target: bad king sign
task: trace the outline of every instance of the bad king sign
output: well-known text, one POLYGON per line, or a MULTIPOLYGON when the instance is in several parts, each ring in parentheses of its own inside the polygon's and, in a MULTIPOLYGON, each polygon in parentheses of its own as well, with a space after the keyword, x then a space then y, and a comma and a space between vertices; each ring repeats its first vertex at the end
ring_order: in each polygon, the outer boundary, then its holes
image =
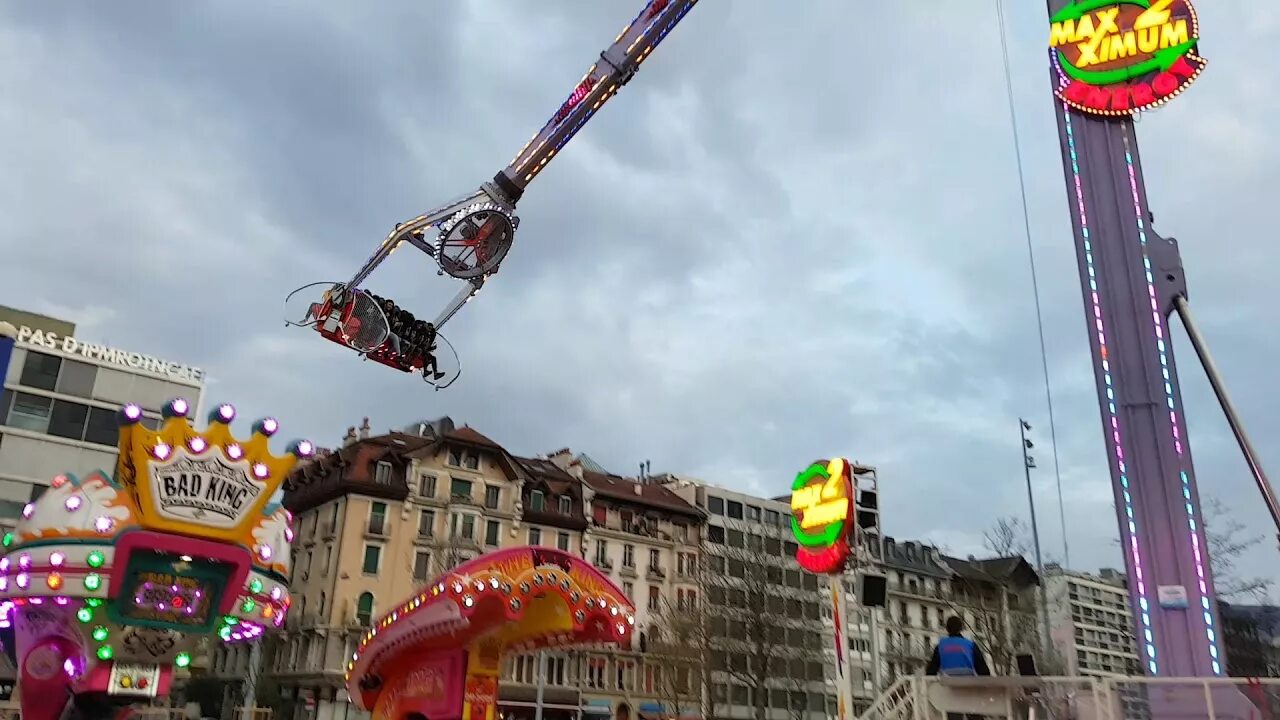
POLYGON ((1160 105, 1180 93, 1197 78, 1207 62, 1197 54, 1199 31, 1197 16, 1189 0, 1075 0, 1051 17, 1050 48, 1061 82, 1056 94, 1065 102, 1083 112, 1112 116, 1127 115, 1160 105))
POLYGON ((249 462, 242 460, 231 464, 223 459, 220 452, 212 452, 198 456, 191 456, 182 448, 176 448, 170 462, 158 463, 153 462, 150 466, 152 496, 158 511, 169 519, 222 528, 231 528, 237 526, 264 490, 264 485, 251 478, 249 462))

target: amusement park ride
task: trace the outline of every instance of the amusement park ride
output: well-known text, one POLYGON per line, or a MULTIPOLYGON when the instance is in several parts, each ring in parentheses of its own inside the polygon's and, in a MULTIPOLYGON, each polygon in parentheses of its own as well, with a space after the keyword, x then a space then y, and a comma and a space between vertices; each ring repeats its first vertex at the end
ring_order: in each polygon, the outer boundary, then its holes
POLYGON ((37 501, 27 505, 15 530, 5 535, 0 560, 0 613, 13 625, 22 717, 27 720, 112 718, 133 704, 168 694, 175 669, 189 666, 203 637, 230 643, 252 640, 283 625, 291 603, 288 584, 292 532, 290 514, 282 505, 282 483, 297 461, 313 452, 310 441, 294 442, 285 456, 274 456, 267 445, 279 426, 271 417, 255 423, 252 438, 239 442, 229 431, 236 412, 230 404, 217 407, 203 432, 192 427, 188 402, 177 398, 166 405, 162 426, 154 432, 142 427, 142 410, 134 404, 120 410, 119 459, 114 474, 60 475, 37 501))

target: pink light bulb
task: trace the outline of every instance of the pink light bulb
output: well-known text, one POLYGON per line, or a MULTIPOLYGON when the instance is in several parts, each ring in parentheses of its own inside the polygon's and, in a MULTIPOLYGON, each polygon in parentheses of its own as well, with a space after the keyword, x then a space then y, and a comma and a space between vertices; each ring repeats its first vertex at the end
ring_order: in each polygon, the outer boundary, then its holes
POLYGON ((190 439, 189 446, 192 451, 196 453, 202 453, 207 449, 208 444, 202 437, 196 436, 190 439))
POLYGON ((169 445, 162 442, 156 444, 153 450, 153 453, 155 457, 161 460, 167 459, 171 453, 171 449, 169 445))
POLYGON ((29 503, 24 506, 22 513, 22 517, 25 519, 30 519, 34 513, 35 509, 35 503, 29 503))
POLYGON ((28 587, 29 583, 29 578, 28 574, 24 572, 20 572, 16 577, 16 583, 18 587, 24 589, 28 587))
POLYGON ((24 553, 19 558, 19 567, 23 570, 29 570, 31 566, 31 559, 29 555, 24 553))
POLYGON ((112 518, 104 515, 95 519, 94 526, 98 533, 107 533, 112 529, 114 522, 112 518))
POLYGON ((77 495, 69 496, 64 503, 64 506, 68 512, 73 512, 79 509, 83 502, 81 497, 77 495))
POLYGON ((265 464, 261 463, 255 463, 252 468, 253 475, 259 479, 266 479, 269 474, 269 470, 265 464))
POLYGON ((237 444, 232 444, 226 445, 226 452, 229 458, 235 460, 240 460, 243 456, 243 449, 237 444))
POLYGON ((53 552, 50 556, 49 560, 51 565, 54 567, 60 567, 63 563, 65 558, 62 552, 53 552))

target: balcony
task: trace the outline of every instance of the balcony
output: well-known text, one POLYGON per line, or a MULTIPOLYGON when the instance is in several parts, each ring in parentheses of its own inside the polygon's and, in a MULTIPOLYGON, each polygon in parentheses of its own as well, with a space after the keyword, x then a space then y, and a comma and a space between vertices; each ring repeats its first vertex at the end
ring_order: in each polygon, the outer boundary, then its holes
POLYGON ((665 571, 660 566, 652 565, 647 568, 646 579, 653 580, 663 580, 666 576, 665 571))
POLYGON ((624 562, 620 572, 623 577, 637 578, 638 576, 637 570, 634 564, 628 564, 624 562))
POLYGON ((606 557, 597 556, 593 564, 598 568, 605 570, 613 570, 613 564, 612 560, 606 557))

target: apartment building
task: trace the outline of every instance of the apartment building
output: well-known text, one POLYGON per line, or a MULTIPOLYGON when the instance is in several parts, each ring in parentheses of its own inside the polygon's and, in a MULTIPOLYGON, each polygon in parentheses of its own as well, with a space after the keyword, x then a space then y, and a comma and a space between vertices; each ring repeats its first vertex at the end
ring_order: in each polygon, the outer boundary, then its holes
POLYGON ((835 715, 836 697, 826 650, 830 643, 829 624, 824 623, 819 578, 800 569, 794 560, 797 546, 791 539, 789 502, 761 498, 683 477, 663 475, 659 481, 706 514, 702 586, 711 628, 711 686, 703 707, 717 718, 755 718, 760 708, 768 720, 815 720, 835 715))
MULTIPOLYGON (((884 621, 880 624, 881 683, 886 687, 901 677, 922 674, 938 639, 943 635, 946 618, 962 612, 952 601, 952 580, 956 572, 944 562, 944 557, 937 548, 927 544, 886 537, 880 567, 887 577, 887 603, 880 613, 884 621)), ((869 678, 865 689, 872 690, 869 678)))
MULTIPOLYGON (((292 587, 294 604, 282 634, 267 641, 259 677, 268 677, 279 689, 283 717, 299 720, 357 719, 364 716, 351 705, 342 683, 342 668, 362 633, 382 612, 440 573, 485 551, 529 544, 556 547, 588 558, 588 550, 603 546, 609 574, 638 604, 643 629, 633 648, 510 656, 504 667, 498 702, 504 720, 531 717, 541 688, 545 720, 571 720, 583 715, 636 717, 644 713, 663 713, 679 668, 645 650, 655 613, 649 613, 655 586, 660 608, 697 600, 681 569, 696 564, 701 514, 668 490, 622 478, 586 471, 567 449, 541 457, 518 457, 478 431, 445 418, 374 436, 368 423, 349 429, 342 447, 295 469, 286 485, 286 505, 296 514, 292 587)), ((237 704, 254 666, 249 648, 220 646, 212 655, 211 676, 227 681, 226 699, 237 704)))
POLYGON ((1097 574, 1068 571, 1052 564, 1046 570, 1046 588, 1050 620, 1050 633, 1067 674, 1100 677, 1115 677, 1141 674, 1137 646, 1133 635, 1128 591, 1123 572, 1105 568, 1097 574))

